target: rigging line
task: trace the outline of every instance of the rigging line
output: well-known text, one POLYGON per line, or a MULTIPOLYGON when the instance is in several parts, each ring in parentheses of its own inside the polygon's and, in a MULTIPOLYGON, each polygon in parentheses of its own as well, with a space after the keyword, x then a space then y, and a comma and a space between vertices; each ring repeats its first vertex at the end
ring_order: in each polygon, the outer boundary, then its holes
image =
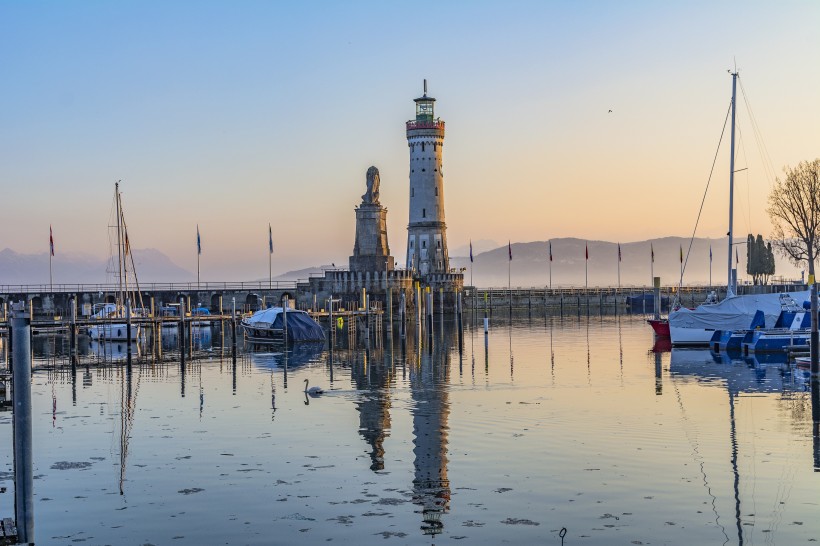
POLYGON ((740 81, 741 93, 746 105, 757 146, 763 165, 763 169, 770 184, 771 185, 776 177, 773 164, 755 116, 749 99, 745 91, 743 84, 742 79, 738 78, 740 81))
POLYGON ((730 101, 719 140, 715 155, 706 186, 691 238, 684 263, 681 269, 681 276, 679 282, 679 289, 682 285, 682 280, 688 263, 688 259, 691 253, 693 242, 703 209, 706 197, 713 174, 721 144, 724 136, 726 127, 732 107, 731 101, 730 101))

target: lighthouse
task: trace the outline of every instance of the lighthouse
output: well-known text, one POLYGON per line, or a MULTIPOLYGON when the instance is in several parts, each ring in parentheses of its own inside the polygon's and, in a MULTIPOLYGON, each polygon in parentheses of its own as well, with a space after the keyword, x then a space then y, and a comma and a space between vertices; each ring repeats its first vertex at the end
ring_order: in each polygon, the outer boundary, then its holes
POLYGON ((422 97, 414 99, 416 112, 415 119, 406 122, 406 134, 410 156, 410 179, 409 214, 407 252, 407 268, 412 270, 415 276, 427 280, 430 276, 449 272, 449 268, 444 207, 444 182, 442 162, 445 123, 436 117, 434 111, 436 99, 427 95, 427 83, 424 79, 424 93, 422 97))

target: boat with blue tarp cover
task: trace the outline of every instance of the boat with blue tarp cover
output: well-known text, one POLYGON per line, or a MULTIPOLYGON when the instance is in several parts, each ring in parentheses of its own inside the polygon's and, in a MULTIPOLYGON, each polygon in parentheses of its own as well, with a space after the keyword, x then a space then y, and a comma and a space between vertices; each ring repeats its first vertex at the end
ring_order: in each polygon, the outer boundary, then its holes
POLYGON ((287 309, 280 307, 271 307, 256 312, 252 315, 243 319, 241 323, 247 338, 251 341, 259 343, 267 343, 284 340, 287 331, 287 341, 322 341, 326 338, 322 328, 306 311, 287 309))

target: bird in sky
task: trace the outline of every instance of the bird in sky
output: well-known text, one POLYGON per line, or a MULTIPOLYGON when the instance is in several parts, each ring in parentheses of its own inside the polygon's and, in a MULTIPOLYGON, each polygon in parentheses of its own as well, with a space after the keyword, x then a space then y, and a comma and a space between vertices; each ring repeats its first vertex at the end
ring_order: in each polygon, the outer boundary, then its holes
POLYGON ((610 109, 609 108, 608 113, 612 113, 614 111, 610 109))

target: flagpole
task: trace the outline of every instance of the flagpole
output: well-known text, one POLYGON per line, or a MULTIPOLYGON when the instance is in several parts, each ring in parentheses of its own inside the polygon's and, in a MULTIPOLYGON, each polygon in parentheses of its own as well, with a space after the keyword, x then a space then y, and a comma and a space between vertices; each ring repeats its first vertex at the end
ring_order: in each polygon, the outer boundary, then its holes
POLYGON ((650 270, 651 278, 650 287, 654 287, 654 250, 651 244, 651 258, 650 270))
MULTIPOLYGON (((588 290, 588 242, 585 248, 585 290, 588 290)), ((587 296, 588 298, 588 293, 587 296)))
POLYGON ((552 288, 552 274, 551 269, 552 263, 553 257, 552 259, 551 240, 549 243, 549 285, 550 291, 552 288))
POLYGON ((197 290, 201 289, 200 288, 200 267, 201 245, 199 229, 197 224, 197 290))
POLYGON ((620 273, 621 253, 620 245, 618 242, 618 262, 617 266, 618 290, 620 290, 621 284, 620 277, 620 273))
POLYGON ((508 286, 509 308, 510 317, 511 317, 512 311, 512 303, 511 282, 511 264, 512 256, 511 247, 511 243, 508 239, 508 286))
POLYGON ((49 246, 49 268, 50 288, 50 292, 54 293, 53 292, 53 283, 52 264, 52 260, 54 253, 54 248, 52 227, 50 224, 49 231, 50 229, 49 246))

